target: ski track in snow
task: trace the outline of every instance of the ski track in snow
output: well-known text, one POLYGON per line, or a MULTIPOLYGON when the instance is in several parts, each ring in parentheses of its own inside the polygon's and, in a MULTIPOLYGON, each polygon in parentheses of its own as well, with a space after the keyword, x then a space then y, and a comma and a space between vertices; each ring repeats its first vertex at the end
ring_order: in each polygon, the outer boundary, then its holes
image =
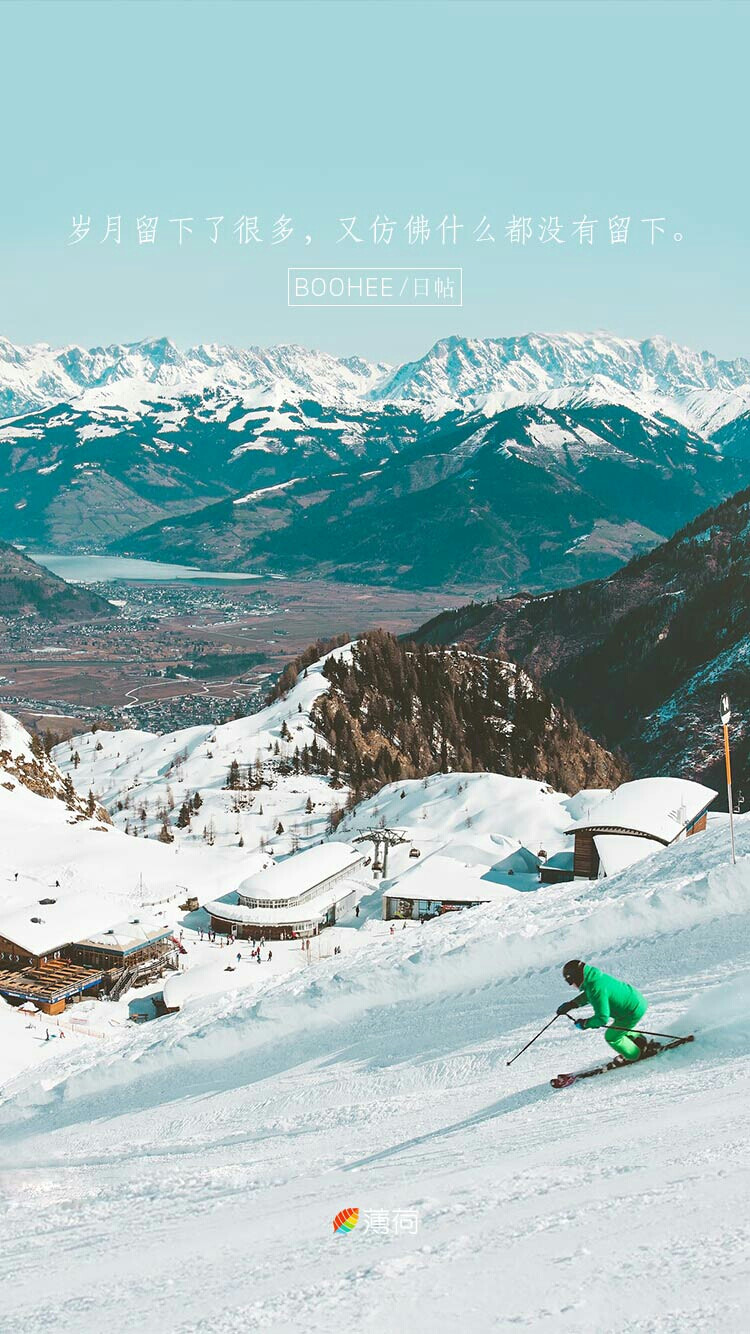
MULTIPOLYGON (((727 868, 725 822, 660 854, 610 881, 554 887, 510 906, 477 909, 387 938, 374 935, 369 948, 273 983, 263 995, 219 997, 129 1035, 114 1049, 70 1052, 43 1088, 36 1070, 7 1086, 0 1112, 0 1204, 2 1224, 0 1331, 162 1330, 210 1334, 256 1329, 321 1331, 350 1321, 371 1332, 491 1330, 745 1331, 748 1327, 748 1114, 750 1014, 750 857, 727 868), (562 1020, 510 1068, 505 1063, 567 996, 558 965, 577 951, 637 982, 651 1002, 643 1027, 665 1032, 696 1030, 695 1045, 558 1093, 547 1082, 559 1070, 583 1068, 603 1053, 602 1033, 580 1034, 562 1020), (364 1211, 418 1210, 419 1232, 384 1235, 360 1225, 350 1236, 333 1237, 331 1219, 350 1204, 364 1211)), ((750 817, 737 823, 740 852, 750 854, 750 817)))

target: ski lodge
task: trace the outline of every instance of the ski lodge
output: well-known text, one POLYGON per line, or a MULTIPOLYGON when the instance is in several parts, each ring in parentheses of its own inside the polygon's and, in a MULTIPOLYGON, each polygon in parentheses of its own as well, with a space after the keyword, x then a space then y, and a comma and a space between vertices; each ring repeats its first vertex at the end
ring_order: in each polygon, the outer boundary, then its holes
POLYGON ((235 893, 203 905, 210 916, 212 930, 239 938, 281 940, 314 936, 353 908, 366 857, 364 853, 342 842, 328 842, 309 849, 246 879, 235 893))
POLYGON ((60 1014, 68 1004, 103 991, 116 997, 143 972, 173 964, 175 949, 168 927, 137 917, 119 921, 129 905, 96 892, 58 892, 0 913, 0 996, 14 1005, 31 1002, 48 1015, 60 1014))
POLYGON ((494 865, 481 863, 464 863, 453 857, 434 853, 417 867, 400 877, 397 883, 383 892, 383 919, 388 920, 425 920, 477 905, 497 902, 506 903, 521 891, 535 889, 538 883, 537 858, 520 844, 500 862, 494 865))
POLYGON ((652 853, 656 847, 665 847, 705 829, 708 809, 717 796, 716 792, 698 783, 669 777, 657 777, 637 780, 623 784, 594 806, 585 819, 580 820, 565 832, 574 836, 573 869, 569 878, 595 879, 616 874, 652 853))

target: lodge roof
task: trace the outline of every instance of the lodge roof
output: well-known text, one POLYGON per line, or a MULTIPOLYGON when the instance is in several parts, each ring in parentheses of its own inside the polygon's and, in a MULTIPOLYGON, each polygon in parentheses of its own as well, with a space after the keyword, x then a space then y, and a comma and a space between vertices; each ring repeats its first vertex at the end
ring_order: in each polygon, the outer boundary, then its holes
POLYGON ((134 950, 169 937, 172 933, 170 926, 140 917, 132 917, 106 930, 93 933, 86 937, 75 941, 76 945, 126 954, 134 950))
POLYGON ((655 777, 636 780, 623 784, 594 806, 585 819, 580 820, 565 831, 568 835, 586 831, 596 834, 613 834, 651 839, 666 845, 675 840, 684 829, 700 817, 718 796, 714 790, 692 781, 668 777, 655 777))
POLYGON ((404 899, 430 902, 471 903, 507 902, 516 896, 518 891, 503 883, 487 878, 487 867, 482 864, 465 864, 451 857, 436 853, 428 857, 416 868, 402 875, 397 882, 384 891, 383 897, 389 899, 404 899))
POLYGON ((364 860, 365 853, 347 843, 334 841, 324 843, 297 854, 274 866, 248 877, 239 887, 240 896, 256 899, 278 900, 291 899, 320 884, 331 877, 352 869, 364 860))
POLYGON ((239 903, 215 901, 206 904, 205 909, 213 918, 238 925, 271 926, 293 926, 311 923, 317 924, 334 905, 362 888, 359 882, 343 877, 334 885, 322 890, 321 893, 302 902, 293 902, 283 907, 252 907, 239 903))
POLYGON ((20 906, 0 912, 0 936, 18 947, 21 951, 37 956, 51 953, 122 920, 127 915, 128 905, 126 901, 99 891, 55 888, 20 906))

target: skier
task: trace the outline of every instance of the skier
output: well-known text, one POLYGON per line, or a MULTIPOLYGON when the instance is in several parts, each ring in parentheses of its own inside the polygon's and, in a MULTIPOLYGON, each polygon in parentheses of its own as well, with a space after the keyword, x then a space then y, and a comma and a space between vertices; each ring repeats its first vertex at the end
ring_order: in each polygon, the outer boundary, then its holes
POLYGON ((606 1027, 605 1040, 618 1055, 628 1062, 637 1060, 649 1050, 649 1038, 631 1031, 647 1011, 647 1001, 634 987, 603 972, 591 965, 578 960, 571 960, 562 968, 564 979, 569 985, 581 989, 577 997, 558 1006, 557 1014, 562 1015, 588 1004, 593 1007, 594 1015, 574 1021, 579 1029, 606 1027))

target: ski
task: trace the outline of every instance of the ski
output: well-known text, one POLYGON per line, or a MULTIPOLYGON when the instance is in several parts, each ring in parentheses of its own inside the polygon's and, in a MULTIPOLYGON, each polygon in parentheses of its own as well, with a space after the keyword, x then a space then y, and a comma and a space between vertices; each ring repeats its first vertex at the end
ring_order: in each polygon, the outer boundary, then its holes
POLYGON ((660 1055, 667 1051, 693 1041, 695 1036, 691 1034, 660 1045, 653 1044, 653 1048, 646 1051, 638 1061, 627 1061, 621 1057, 616 1057, 612 1060, 596 1067, 581 1072, 561 1074, 557 1076, 550 1081, 552 1087, 556 1089, 568 1088, 580 1080, 599 1075, 628 1066, 637 1067, 644 1061, 660 1055))

